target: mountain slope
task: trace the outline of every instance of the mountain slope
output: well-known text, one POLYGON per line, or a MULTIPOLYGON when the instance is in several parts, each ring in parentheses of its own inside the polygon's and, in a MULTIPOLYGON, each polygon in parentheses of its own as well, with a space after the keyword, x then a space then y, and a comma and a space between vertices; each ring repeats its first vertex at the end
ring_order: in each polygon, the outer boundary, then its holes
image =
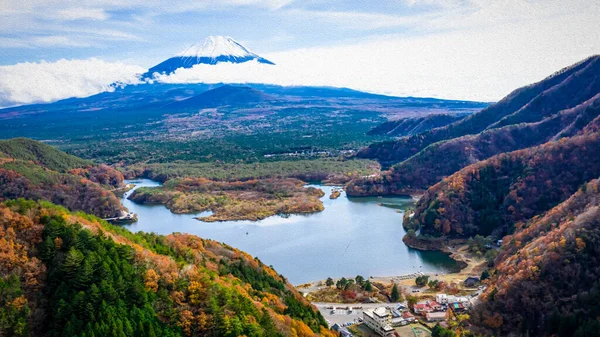
POLYGON ((217 88, 209 90, 193 97, 177 102, 172 103, 166 106, 169 109, 184 109, 209 108, 223 106, 243 106, 251 104, 269 101, 273 100, 273 97, 255 89, 245 86, 238 86, 224 85, 217 88))
POLYGON ((177 55, 166 60, 149 69, 146 73, 142 75, 142 78, 151 78, 158 74, 170 74, 180 68, 191 68, 196 65, 204 64, 209 65, 214 65, 221 62, 238 63, 242 63, 250 61, 255 61, 259 63, 274 65, 274 63, 254 53, 230 37, 224 36, 209 36, 202 42, 191 46, 177 55))
POLYGON ((600 84, 600 56, 596 55, 564 69, 541 81, 514 91, 500 101, 480 111, 452 124, 416 135, 402 138, 396 141, 390 141, 373 144, 359 151, 357 157, 375 159, 383 163, 397 163, 407 159, 433 143, 463 136, 480 133, 481 131, 503 125, 507 125, 508 121, 514 123, 538 121, 545 117, 564 109, 572 108, 598 93, 600 84), (497 125, 496 122, 509 115, 514 116, 497 125))
POLYGON ((483 335, 562 336, 590 336, 597 335, 600 324, 597 319, 600 312, 600 259, 600 181, 594 180, 586 184, 567 200, 540 217, 535 218, 523 225, 515 234, 504 238, 504 244, 496 261, 496 270, 483 297, 482 303, 475 307, 471 316, 472 330, 483 335))
POLYGON ((434 114, 428 116, 404 118, 398 120, 385 122, 366 133, 369 135, 383 135, 400 137, 407 136, 411 136, 435 128, 447 125, 466 117, 466 115, 434 114))
POLYGON ((0 140, 0 153, 4 153, 8 157, 18 160, 31 161, 53 171, 64 172, 76 168, 91 166, 92 162, 87 160, 81 159, 63 152, 49 145, 40 142, 25 138, 16 138, 8 140, 0 140))
POLYGON ((0 199, 27 198, 37 200, 48 200, 66 207, 71 210, 81 210, 103 217, 119 216, 124 209, 112 191, 124 187, 123 174, 105 165, 95 165, 90 162, 64 153, 46 144, 28 139, 19 138, 0 142, 0 199))
POLYGON ((185 234, 173 234, 168 236, 140 233, 136 234, 83 214, 72 214, 64 209, 45 202, 38 203, 17 199, 0 205, 0 231, 4 234, 0 243, 3 252, 0 256, 0 310, 3 318, 0 322, 0 334, 21 336, 216 336, 232 337, 243 336, 316 336, 316 332, 325 337, 337 335, 327 330, 325 319, 284 278, 258 260, 241 251, 216 242, 185 234))
POLYGON ((600 114, 600 92, 587 101, 573 108, 561 111, 538 122, 516 124, 484 131, 476 135, 469 135, 433 144, 406 160, 394 166, 389 170, 376 177, 369 177, 355 180, 346 188, 351 195, 388 194, 407 194, 426 189, 448 176, 469 165, 497 154, 513 151, 542 144, 548 141, 575 135, 600 114))
POLYGON ((484 235, 513 233, 515 223, 525 221, 552 208, 572 195, 583 184, 600 175, 600 133, 593 133, 547 143, 537 147, 501 154, 462 169, 429 189, 417 203, 415 213, 406 226, 420 229, 420 234, 438 237, 442 236, 469 237, 477 234, 484 235))

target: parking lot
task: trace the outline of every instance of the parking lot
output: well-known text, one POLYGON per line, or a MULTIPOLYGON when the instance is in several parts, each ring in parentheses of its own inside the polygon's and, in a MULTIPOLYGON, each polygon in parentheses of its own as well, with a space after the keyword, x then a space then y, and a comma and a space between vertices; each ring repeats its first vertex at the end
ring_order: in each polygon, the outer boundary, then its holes
POLYGON ((360 322, 359 317, 362 321, 362 312, 367 309, 374 309, 383 305, 380 303, 357 303, 351 304, 329 303, 313 303, 319 310, 325 319, 329 321, 331 326, 336 323, 341 325, 348 323, 355 323, 360 322), (332 309, 333 306, 337 309, 332 309))
POLYGON ((348 309, 346 309, 346 305, 335 304, 337 305, 317 305, 319 310, 325 319, 329 321, 330 325, 337 323, 341 325, 348 323, 355 323, 359 322, 359 318, 362 319, 362 311, 365 309, 357 309, 359 308, 352 309, 352 307, 359 307, 363 304, 348 305, 348 309), (332 306, 337 309, 331 309, 332 306))

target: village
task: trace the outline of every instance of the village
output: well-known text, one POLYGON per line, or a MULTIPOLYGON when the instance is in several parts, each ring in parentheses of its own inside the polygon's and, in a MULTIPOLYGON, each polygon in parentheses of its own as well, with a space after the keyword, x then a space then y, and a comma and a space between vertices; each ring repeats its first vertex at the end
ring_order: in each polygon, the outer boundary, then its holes
POLYGON ((407 299, 401 302, 391 303, 376 302, 376 298, 370 298, 376 303, 359 303, 349 304, 317 302, 313 303, 320 311, 330 325, 331 329, 338 331, 342 337, 359 336, 365 337, 420 336, 431 336, 431 329, 437 324, 445 328, 458 324, 465 318, 471 307, 477 303, 479 296, 485 288, 481 285, 477 286, 479 282, 479 277, 469 277, 462 282, 465 286, 463 292, 469 289, 473 292, 469 295, 454 295, 443 293, 430 294, 431 298, 418 300, 416 296, 407 295, 407 299))
POLYGON ((369 277, 365 279, 359 275, 354 279, 331 279, 303 285, 297 287, 319 310, 329 324, 331 329, 338 331, 342 337, 394 337, 425 337, 433 335, 432 331, 440 328, 457 328, 468 319, 470 310, 478 301, 485 288, 486 281, 481 279, 485 275, 486 261, 482 258, 476 258, 468 252, 466 247, 462 247, 457 250, 457 255, 463 255, 462 261, 467 264, 460 272, 447 274, 430 274, 420 273, 391 277, 369 277))

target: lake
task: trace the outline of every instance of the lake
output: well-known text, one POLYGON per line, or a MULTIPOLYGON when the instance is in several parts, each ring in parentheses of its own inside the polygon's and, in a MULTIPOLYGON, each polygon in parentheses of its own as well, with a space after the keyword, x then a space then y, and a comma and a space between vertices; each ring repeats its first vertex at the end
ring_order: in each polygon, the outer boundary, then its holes
MULTIPOLYGON (((449 272, 457 269, 457 264, 447 255, 440 252, 421 252, 407 247, 401 240, 405 233, 401 225, 403 216, 400 210, 413 203, 413 199, 397 197, 371 198, 347 198, 344 192, 338 199, 330 200, 329 196, 333 187, 310 184, 326 192, 322 199, 325 210, 319 213, 307 215, 274 216, 258 221, 203 222, 193 218, 205 214, 173 214, 164 205, 139 205, 126 198, 133 190, 126 193, 121 200, 124 206, 138 215, 138 222, 123 226, 134 232, 140 231, 167 234, 178 232, 194 234, 203 238, 216 240, 247 252, 268 265, 272 265, 278 273, 283 274, 294 285, 329 277, 380 276, 391 276, 409 274, 419 271, 428 272, 449 272)), ((158 182, 146 179, 125 181, 136 184, 136 188, 144 186, 160 186, 158 182)))

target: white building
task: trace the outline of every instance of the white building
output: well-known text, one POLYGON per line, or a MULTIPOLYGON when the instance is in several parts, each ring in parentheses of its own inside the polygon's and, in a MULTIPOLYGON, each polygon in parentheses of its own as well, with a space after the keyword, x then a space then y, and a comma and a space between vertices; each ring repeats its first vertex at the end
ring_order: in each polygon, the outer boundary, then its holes
POLYGON ((393 336, 394 330, 391 325, 391 313, 384 307, 379 307, 379 308, 367 310, 363 311, 363 319, 365 324, 375 332, 380 335, 384 337, 393 336))
POLYGON ((446 312, 430 312, 432 313, 427 313, 426 312, 425 317, 428 322, 440 322, 446 320, 447 317, 446 312))
POLYGON ((436 297, 436 302, 445 305, 447 305, 451 303, 462 303, 467 309, 470 305, 470 299, 467 297, 462 296, 458 296, 443 294, 437 294, 436 297))

